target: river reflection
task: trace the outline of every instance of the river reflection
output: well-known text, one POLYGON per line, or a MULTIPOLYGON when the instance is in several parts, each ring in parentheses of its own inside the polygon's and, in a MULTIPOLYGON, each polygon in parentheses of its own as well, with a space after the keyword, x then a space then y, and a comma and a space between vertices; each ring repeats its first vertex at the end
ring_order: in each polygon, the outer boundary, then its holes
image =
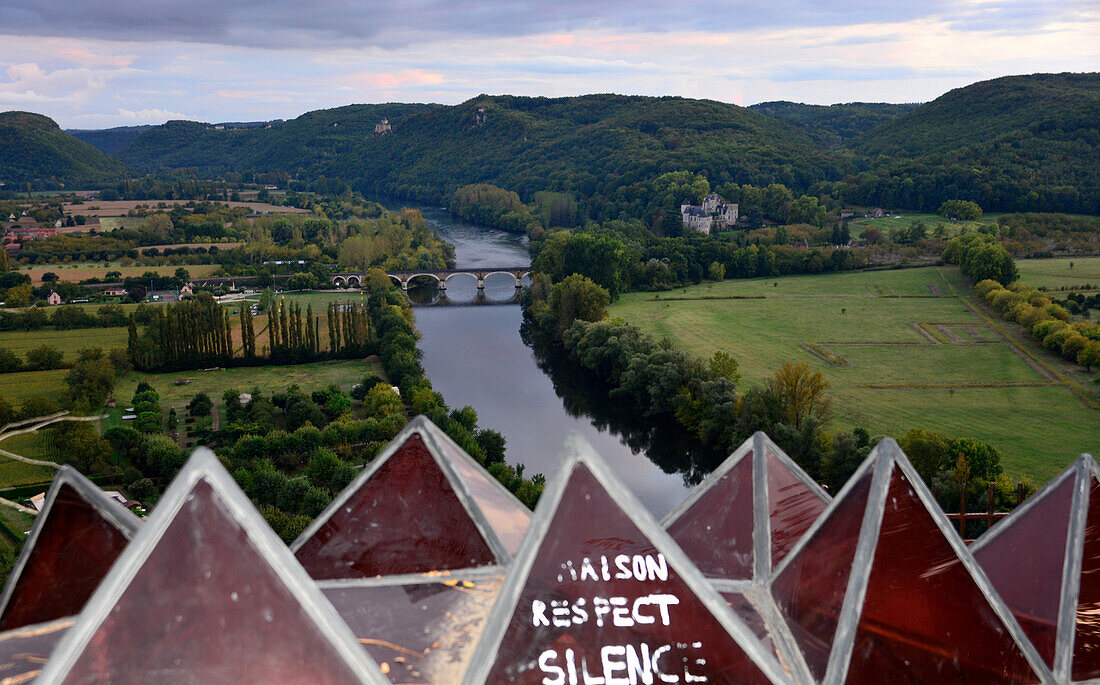
MULTIPOLYGON (((708 471, 716 462, 712 456, 703 457, 679 432, 638 416, 609 399, 601 386, 540 349, 539 357, 520 337, 522 314, 518 304, 484 306, 415 306, 416 327, 422 332, 423 364, 429 378, 451 407, 474 406, 482 426, 499 431, 507 440, 507 461, 525 465, 527 476, 540 472, 550 476, 555 473, 570 435, 580 435, 592 445, 656 517, 662 517, 688 493, 685 477, 694 482, 702 472, 698 464, 708 464, 708 471)), ((455 246, 457 267, 514 266, 529 263, 526 237, 455 221, 444 209, 419 206, 429 225, 455 246)), ((515 295, 514 279, 505 274, 487 277, 483 294, 479 295, 474 277, 456 276, 447 282, 446 297, 453 302, 476 304, 481 296, 488 301, 507 301, 515 295)), ((439 302, 440 290, 431 282, 410 290, 410 299, 426 303, 439 302)))

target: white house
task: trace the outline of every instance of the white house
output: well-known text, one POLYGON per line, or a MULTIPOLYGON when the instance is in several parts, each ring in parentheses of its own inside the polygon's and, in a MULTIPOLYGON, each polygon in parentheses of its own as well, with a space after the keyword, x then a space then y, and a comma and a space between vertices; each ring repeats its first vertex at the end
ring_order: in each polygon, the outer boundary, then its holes
POLYGON ((63 300, 61 296, 55 291, 51 291, 47 298, 47 303, 50 305, 58 305, 62 304, 63 300))
POLYGON ((709 234, 713 228, 720 228, 734 226, 738 219, 738 205, 734 203, 725 203, 719 195, 711 193, 705 197, 701 206, 684 202, 681 206, 682 219, 684 226, 700 232, 709 234))

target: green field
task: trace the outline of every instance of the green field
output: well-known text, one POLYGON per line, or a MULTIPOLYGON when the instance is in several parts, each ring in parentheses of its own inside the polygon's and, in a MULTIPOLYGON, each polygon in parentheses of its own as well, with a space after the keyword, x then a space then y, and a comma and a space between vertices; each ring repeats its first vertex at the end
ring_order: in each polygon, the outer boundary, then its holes
POLYGON ((834 409, 833 429, 867 428, 872 434, 898 436, 916 426, 955 436, 969 436, 990 442, 1003 453, 1006 471, 1042 483, 1082 452, 1100 452, 1100 411, 1087 407, 1060 379, 1070 378, 1096 396, 1096 386, 1043 350, 1030 350, 1040 361, 1028 360, 992 325, 965 306, 971 292, 955 268, 928 268, 729 281, 663 293, 629 293, 610 309, 610 316, 619 316, 658 337, 669 337, 680 347, 703 357, 724 349, 740 361, 745 386, 762 383, 784 360, 804 361, 825 373, 831 385, 834 409))
POLYGON ((65 355, 66 361, 72 361, 78 349, 88 347, 99 347, 105 351, 116 348, 125 348, 127 344, 127 330, 124 326, 110 328, 92 328, 65 330, 12 331, 0 332, 0 348, 5 348, 22 357, 31 349, 46 345, 54 346, 65 355))
POLYGON ((1100 257, 1037 259, 1017 260, 1016 263, 1020 273, 1020 282, 1035 287, 1045 287, 1051 290, 1089 285, 1091 290, 1100 290, 1100 257))
POLYGON ((899 216, 891 216, 880 218, 864 218, 857 214, 857 218, 849 219, 849 226, 850 234, 854 237, 860 237, 866 229, 875 227, 889 234, 889 230, 897 228, 906 228, 918 220, 923 221, 931 235, 934 227, 941 222, 948 230, 948 236, 953 236, 964 230, 974 231, 981 226, 995 223, 995 215, 985 215, 981 221, 959 221, 947 219, 939 214, 902 211, 899 216))
POLYGON ((12 373, 0 375, 0 396, 12 404, 17 406, 30 396, 42 395, 60 402, 63 398, 66 390, 64 379, 69 370, 62 369, 58 370, 12 373))
POLYGON ((333 382, 348 392, 368 371, 384 377, 380 361, 338 360, 287 366, 240 367, 205 371, 188 371, 159 374, 135 372, 129 374, 118 383, 115 392, 118 406, 108 411, 109 417, 104 423, 104 429, 120 424, 123 411, 141 381, 146 381, 156 390, 165 413, 174 406, 180 415, 193 396, 199 392, 205 392, 220 406, 222 392, 228 388, 236 388, 242 392, 251 392, 253 388, 260 388, 263 393, 270 394, 296 384, 307 392, 322 388, 333 382), (175 385, 176 380, 189 379, 186 385, 175 385))
MULTIPOLYGON (((57 470, 51 467, 34 465, 0 456, 0 488, 35 483, 49 483, 55 475, 57 470)), ((41 432, 19 435, 0 441, 0 448, 18 455, 33 459, 46 460, 52 460, 48 454, 44 439, 41 432)))

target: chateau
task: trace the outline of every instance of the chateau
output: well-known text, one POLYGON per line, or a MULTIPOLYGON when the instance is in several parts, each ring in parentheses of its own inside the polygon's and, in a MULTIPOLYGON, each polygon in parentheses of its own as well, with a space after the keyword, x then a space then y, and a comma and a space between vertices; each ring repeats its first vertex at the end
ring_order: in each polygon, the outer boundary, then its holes
POLYGON ((720 196, 712 193, 705 197, 701 206, 685 203, 681 204, 681 213, 684 226, 706 234, 711 233, 712 228, 720 228, 732 226, 738 221, 738 205, 734 203, 724 203, 720 196))

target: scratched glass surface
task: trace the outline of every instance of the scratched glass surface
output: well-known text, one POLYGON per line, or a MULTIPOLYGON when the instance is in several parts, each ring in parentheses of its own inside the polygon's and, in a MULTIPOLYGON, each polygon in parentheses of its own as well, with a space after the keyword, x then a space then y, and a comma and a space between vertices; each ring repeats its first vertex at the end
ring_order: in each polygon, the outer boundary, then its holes
POLYGON ((0 622, 0 631, 74 615, 79 612, 128 542, 127 537, 68 484, 63 484, 58 491, 20 575, 0 622))
POLYGON ((12 685, 30 682, 41 672, 43 665, 58 643, 73 624, 73 618, 64 618, 45 623, 29 625, 0 633, 0 683, 12 685))
POLYGON ((259 683, 264 682, 355 683, 356 675, 271 566, 207 481, 200 480, 103 622, 96 629, 64 680, 68 683, 259 683))
POLYGON ((734 579, 752 579, 754 556, 753 547, 753 454, 748 452, 704 493, 668 527, 668 533, 707 577, 734 579))
POLYGON ((794 475, 786 464, 772 453, 771 448, 765 449, 769 500, 771 548, 773 567, 779 563, 813 523, 827 506, 827 502, 816 492, 807 487, 804 482, 794 475))
POLYGON ((327 588, 322 591, 384 673, 395 683, 458 683, 467 669, 474 648, 485 626, 485 620, 496 598, 503 580, 502 576, 471 578, 448 577, 442 573, 437 582, 384 586, 327 588))
POLYGON ((1076 614, 1076 632, 1074 646, 1072 674, 1075 680, 1085 680, 1100 677, 1100 485, 1094 477, 1089 478, 1089 502, 1084 533, 1084 542, 1078 603, 1076 614))
POLYGON ((1032 504, 1026 513, 1013 521, 999 524, 996 536, 973 553, 975 557, 1048 665, 1053 665, 1067 536, 1075 478, 1070 475, 1032 504))
POLYGON ((483 468, 471 462, 467 455, 457 453, 459 449, 446 440, 440 440, 441 457, 447 460, 465 484, 474 501, 484 514, 490 526, 501 540, 508 553, 513 555, 517 552, 530 523, 531 512, 521 503, 509 495, 495 479, 483 468))
POLYGON ((570 475, 566 489, 545 534, 500 645, 487 682, 576 685, 603 678, 605 682, 690 682, 692 678, 705 678, 712 683, 760 683, 769 681, 650 541, 609 496, 585 465, 579 463, 570 475))
POLYGON ((296 558, 314 579, 358 578, 482 566, 496 563, 496 559, 473 521, 419 435, 413 434, 331 517, 296 553, 296 558))
POLYGON ((813 675, 820 681, 824 676, 856 549, 873 473, 868 470, 827 516, 824 522, 773 582, 772 591, 777 603, 784 615, 813 675))
POLYGON ((846 683, 931 683, 940 682, 1033 683, 1039 681, 1020 649, 900 469, 894 467, 855 640, 846 683))

